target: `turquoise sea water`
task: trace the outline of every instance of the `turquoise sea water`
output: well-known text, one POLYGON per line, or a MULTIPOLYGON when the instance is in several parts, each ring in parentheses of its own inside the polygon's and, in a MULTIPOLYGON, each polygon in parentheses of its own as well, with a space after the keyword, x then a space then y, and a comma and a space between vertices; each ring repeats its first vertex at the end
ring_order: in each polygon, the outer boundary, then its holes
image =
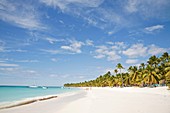
POLYGON ((37 87, 21 86, 0 86, 0 103, 3 102, 9 102, 21 100, 34 97, 42 96, 51 95, 55 95, 68 92, 76 91, 79 89, 71 88, 55 87, 37 87))

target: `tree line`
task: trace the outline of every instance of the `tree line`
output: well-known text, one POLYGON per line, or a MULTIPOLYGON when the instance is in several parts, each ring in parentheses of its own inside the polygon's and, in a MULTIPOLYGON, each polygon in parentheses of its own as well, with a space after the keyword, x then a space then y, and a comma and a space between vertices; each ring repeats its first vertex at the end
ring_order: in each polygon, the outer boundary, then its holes
POLYGON ((167 85, 170 89, 170 56, 166 51, 165 53, 160 56, 161 57, 156 57, 155 55, 151 56, 146 63, 142 63, 138 66, 130 66, 127 70, 127 72, 121 72, 124 68, 121 63, 119 63, 117 64, 115 70, 114 68, 115 75, 112 75, 110 71, 103 75, 101 75, 94 80, 86 81, 78 83, 68 83, 63 85, 66 87, 128 87, 133 86, 146 87, 151 87, 162 86, 167 85))

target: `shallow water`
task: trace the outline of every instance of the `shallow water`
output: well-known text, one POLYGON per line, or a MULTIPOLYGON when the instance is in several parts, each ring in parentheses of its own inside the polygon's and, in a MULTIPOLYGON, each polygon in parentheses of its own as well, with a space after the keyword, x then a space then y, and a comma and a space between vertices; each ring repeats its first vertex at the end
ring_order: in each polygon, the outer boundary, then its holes
POLYGON ((75 91, 79 89, 74 88, 70 88, 56 87, 37 87, 21 86, 0 86, 0 103, 5 102, 9 102, 21 100, 29 98, 38 97, 40 96, 53 95, 69 92, 75 91))

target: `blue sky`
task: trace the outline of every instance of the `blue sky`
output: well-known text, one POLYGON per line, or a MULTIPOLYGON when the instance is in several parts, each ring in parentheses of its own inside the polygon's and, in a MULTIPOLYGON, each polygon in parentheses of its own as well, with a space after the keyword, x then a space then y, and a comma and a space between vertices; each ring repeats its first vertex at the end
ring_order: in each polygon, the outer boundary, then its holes
POLYGON ((162 53, 170 51, 170 0, 91 0, 22 0, 0 0, 0 84, 3 85, 62 85, 68 82, 78 82, 93 79, 102 74, 110 70, 112 73, 115 68, 117 63, 121 63, 126 68, 130 65, 138 65, 143 62, 146 62, 148 58, 152 55, 160 56, 162 53))

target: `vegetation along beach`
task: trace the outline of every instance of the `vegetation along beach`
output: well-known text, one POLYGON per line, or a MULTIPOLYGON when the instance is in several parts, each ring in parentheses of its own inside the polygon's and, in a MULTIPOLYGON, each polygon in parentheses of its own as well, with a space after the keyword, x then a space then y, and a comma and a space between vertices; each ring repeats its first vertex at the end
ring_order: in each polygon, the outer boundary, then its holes
POLYGON ((0 0, 0 113, 170 113, 170 0, 0 0))

